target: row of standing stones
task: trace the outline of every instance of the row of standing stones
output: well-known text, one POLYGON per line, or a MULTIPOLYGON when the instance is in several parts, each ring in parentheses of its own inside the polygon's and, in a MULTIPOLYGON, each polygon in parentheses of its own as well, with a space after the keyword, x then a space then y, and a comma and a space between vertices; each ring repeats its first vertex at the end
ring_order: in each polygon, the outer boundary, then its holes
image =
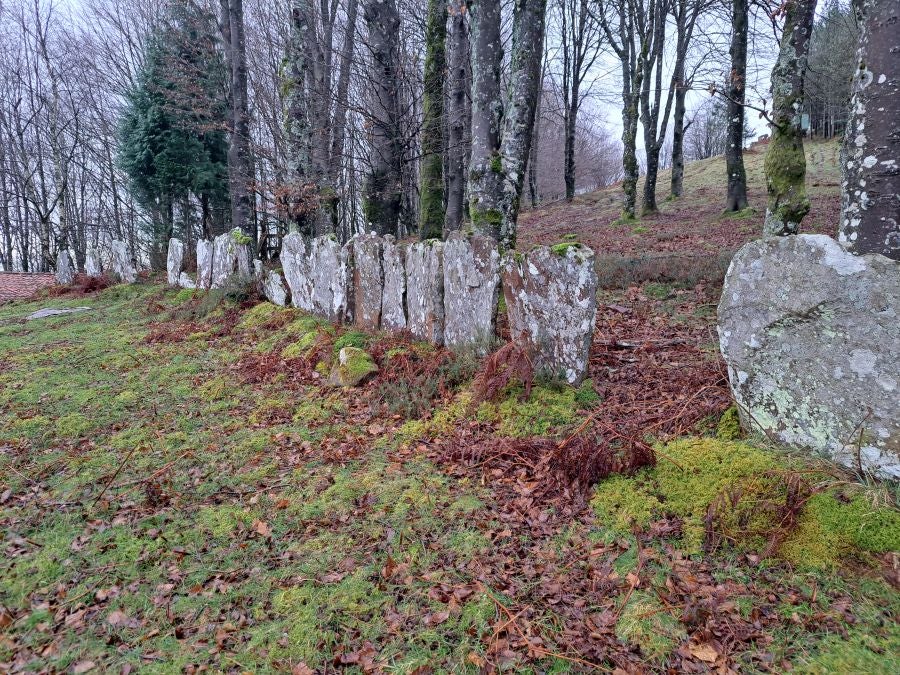
MULTIPOLYGON (((87 276, 96 277, 106 274, 118 281, 125 283, 134 283, 137 278, 137 270, 132 257, 125 242, 114 240, 109 243, 109 254, 106 260, 102 260, 99 249, 93 248, 88 248, 85 253, 84 271, 87 276)), ((67 285, 74 281, 77 270, 67 249, 61 248, 57 255, 55 277, 58 284, 67 285)))
MULTIPOLYGON (((812 450, 852 468, 895 478, 900 477, 900 263, 878 254, 854 255, 833 239, 823 235, 800 235, 759 240, 746 244, 731 261, 717 314, 720 349, 726 362, 731 389, 745 428, 761 431, 777 442, 812 450)), ((331 236, 307 240, 294 233, 285 238, 281 259, 284 275, 251 263, 250 251, 237 232, 197 243, 198 274, 194 279, 183 270, 184 246, 177 238, 169 242, 168 283, 187 288, 219 288, 235 273, 257 278, 265 296, 275 304, 294 306, 337 322, 352 322, 364 330, 408 330, 421 339, 455 348, 471 345, 484 352, 495 333, 497 304, 502 281, 512 338, 527 347, 537 368, 577 383, 586 373, 596 309, 597 280, 592 251, 576 244, 501 255, 492 240, 454 233, 446 242, 429 241, 408 245, 398 244, 390 236, 361 235, 342 246, 331 236)), ((84 269, 89 276, 105 273, 132 283, 137 276, 124 242, 112 242, 109 267, 102 269, 98 253, 89 249, 84 269)), ((59 283, 70 283, 76 271, 66 251, 60 251, 57 268, 59 283)))
POLYGON ((484 355, 495 341, 499 293, 503 289, 512 339, 526 350, 536 371, 577 385, 586 374, 595 319, 598 281, 591 249, 575 243, 536 248, 524 254, 513 251, 501 254, 492 238, 455 232, 445 241, 432 240, 410 244, 397 243, 393 237, 361 233, 342 246, 332 235, 308 239, 297 233, 288 234, 281 245, 281 271, 263 271, 259 260, 251 265, 250 248, 241 242, 240 232, 231 232, 197 244, 197 276, 195 281, 183 270, 184 246, 177 238, 170 241, 167 268, 168 283, 187 288, 221 288, 233 274, 256 278, 265 297, 274 304, 293 306, 336 323, 351 323, 365 332, 408 330, 416 338, 453 349, 472 349, 484 355))

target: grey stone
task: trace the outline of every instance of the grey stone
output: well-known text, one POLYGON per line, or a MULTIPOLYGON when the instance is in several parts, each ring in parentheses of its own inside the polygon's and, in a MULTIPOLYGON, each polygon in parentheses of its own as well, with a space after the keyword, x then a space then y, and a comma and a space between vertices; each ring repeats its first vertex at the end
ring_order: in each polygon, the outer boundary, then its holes
POLYGON ((370 355, 362 349, 351 347, 344 347, 339 352, 337 361, 333 367, 327 382, 332 386, 341 387, 354 387, 361 384, 372 375, 378 372, 379 368, 370 355))
POLYGON ((351 241, 353 267, 352 271, 354 308, 353 315, 355 324, 363 330, 373 332, 380 330, 384 282, 382 263, 383 240, 375 234, 362 234, 354 237, 351 241))
POLYGON ((313 238, 310 249, 312 298, 312 312, 335 323, 348 322, 352 320, 352 282, 351 247, 350 243, 342 247, 332 234, 313 238))
POLYGON ((251 279, 249 247, 240 241, 244 236, 240 230, 236 228, 231 231, 215 237, 213 244, 213 255, 211 281, 211 288, 221 288, 232 275, 239 275, 246 279, 251 279))
POLYGON ((102 275, 102 266, 99 252, 94 248, 89 248, 86 250, 85 265, 85 273, 91 277, 98 277, 102 275))
POLYGON ((854 256, 826 235, 799 235, 752 242, 744 246, 731 261, 717 315, 720 347, 728 367, 730 384, 745 427, 761 430, 778 442, 815 451, 852 468, 857 468, 857 457, 865 470, 900 478, 900 263, 879 255, 854 256))
POLYGON ((407 326, 405 303, 406 293, 405 248, 402 244, 397 244, 392 236, 386 235, 383 242, 382 253, 383 285, 381 315, 381 326, 383 330, 393 331, 404 330, 407 326))
POLYGON ((280 306, 286 306, 288 299, 287 291, 282 277, 279 272, 273 270, 263 274, 262 288, 263 294, 271 303, 280 306))
POLYGON ((313 303, 311 244, 297 232, 293 232, 286 235, 283 240, 280 256, 284 276, 291 293, 291 299, 293 306, 308 312, 312 312, 314 308, 313 303))
POLYGON ((112 240, 110 244, 111 259, 110 262, 110 271, 113 277, 123 283, 134 283, 137 278, 137 272, 125 242, 118 240, 112 240))
POLYGON ((56 282, 61 285, 67 285, 72 283, 75 276, 75 269, 72 263, 71 257, 66 249, 60 249, 57 256, 55 276, 56 282))
POLYGON ((183 265, 184 253, 185 248, 183 243, 177 238, 171 238, 169 241, 167 259, 167 281, 169 285, 177 286, 183 265))
POLYGON ((211 287, 212 276, 214 247, 213 242, 206 240, 198 240, 196 246, 197 268, 196 287, 205 290, 211 287))
POLYGON ((561 378, 571 384, 578 384, 587 373, 589 354, 596 317, 596 295, 598 284, 593 250, 575 243, 558 247, 537 247, 526 254, 508 253, 503 258, 503 283, 512 340, 526 349, 537 372, 561 378))
POLYGON ((488 352, 495 337, 495 325, 500 283, 500 255, 496 242, 491 238, 479 235, 469 237, 457 231, 452 233, 444 244, 443 263, 445 324, 444 331, 444 344, 452 348, 473 346, 482 353, 488 352))
POLYGON ((406 272, 407 327, 418 339, 428 341, 438 345, 443 344, 444 332, 443 243, 435 239, 411 244, 406 250, 405 266, 406 272))
POLYGON ((87 307, 77 307, 75 308, 60 309, 52 308, 47 308, 39 310, 27 316, 25 320, 32 320, 45 318, 49 317, 89 311, 93 308, 87 307))
POLYGON ((196 283, 187 272, 181 272, 179 276, 178 282, 178 286, 182 288, 189 289, 196 289, 197 285, 196 283))

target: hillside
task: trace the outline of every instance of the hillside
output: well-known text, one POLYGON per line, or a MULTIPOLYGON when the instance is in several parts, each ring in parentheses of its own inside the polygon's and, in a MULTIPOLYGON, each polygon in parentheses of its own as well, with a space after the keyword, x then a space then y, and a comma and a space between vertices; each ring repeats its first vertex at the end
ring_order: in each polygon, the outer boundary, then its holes
MULTIPOLYGON (((675 201, 663 201, 668 194, 670 171, 662 172, 659 179, 660 212, 634 223, 619 224, 621 193, 619 185, 577 197, 569 204, 558 202, 523 212, 520 221, 520 242, 525 245, 555 243, 568 234, 575 234, 579 240, 591 246, 598 255, 638 256, 672 254, 699 256, 733 252, 742 244, 759 236, 765 214, 766 192, 763 167, 766 145, 744 152, 751 212, 735 216, 722 216, 726 175, 724 157, 720 156, 687 164, 685 168, 684 197, 675 201)), ((815 141, 806 143, 807 164, 807 187, 812 207, 802 226, 804 231, 834 235, 837 229, 840 204, 839 143, 835 141, 815 141)))

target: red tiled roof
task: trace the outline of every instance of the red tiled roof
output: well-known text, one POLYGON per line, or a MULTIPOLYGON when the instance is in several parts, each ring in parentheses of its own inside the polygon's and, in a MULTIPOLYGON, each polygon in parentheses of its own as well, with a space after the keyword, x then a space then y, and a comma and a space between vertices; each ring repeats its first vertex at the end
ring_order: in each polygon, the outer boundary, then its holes
POLYGON ((0 303, 12 300, 28 298, 41 289, 56 284, 54 274, 46 273, 20 273, 0 272, 0 303))

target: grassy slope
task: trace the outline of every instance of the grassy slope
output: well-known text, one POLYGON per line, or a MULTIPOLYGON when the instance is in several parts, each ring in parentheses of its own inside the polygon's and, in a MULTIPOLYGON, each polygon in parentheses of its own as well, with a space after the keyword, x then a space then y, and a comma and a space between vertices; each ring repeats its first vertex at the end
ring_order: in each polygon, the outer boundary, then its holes
MULTIPOLYGON (((568 233, 578 234, 578 239, 593 247, 598 254, 642 255, 671 253, 705 255, 736 250, 741 244, 758 237, 762 230, 766 200, 764 170, 765 146, 745 153, 749 200, 752 211, 736 217, 721 215, 725 193, 725 164, 721 156, 686 164, 683 198, 675 201, 661 201, 659 213, 633 223, 621 224, 616 221, 620 215, 621 191, 618 185, 577 197, 570 204, 559 202, 524 212, 520 220, 520 244, 555 243, 568 233)), ((837 228, 839 209, 839 144, 835 141, 815 141, 806 144, 807 164, 807 186, 813 209, 802 224, 805 231, 833 234, 837 228)), ((667 170, 658 178, 660 200, 668 194, 670 176, 667 170)))
MULTIPOLYGON (((664 533, 638 541, 588 512, 534 502, 533 487, 518 475, 444 463, 426 444, 400 443, 413 425, 371 411, 365 390, 336 393, 282 371, 269 378, 248 378, 244 363, 263 365, 311 328, 296 312, 265 307, 243 314, 219 308, 203 320, 172 319, 197 311, 197 299, 149 284, 109 289, 96 297, 53 300, 52 306, 91 305, 89 313, 25 323, 20 318, 48 301, 0 307, 0 522, 6 535, 0 571, 0 667, 117 670, 126 664, 143 672, 179 672, 202 664, 218 671, 322 670, 330 664, 403 673, 425 664, 447 673, 513 663, 519 671, 585 670, 588 663, 657 669, 665 662, 705 667, 711 647, 718 662, 779 671, 789 662, 818 673, 862 667, 868 672, 896 672, 898 598, 876 574, 796 573, 776 566, 760 574, 743 557, 730 554, 708 561, 684 559, 664 533), (716 602, 712 617, 698 623, 691 607, 726 592, 731 603, 716 602), (733 643, 708 631, 725 627, 744 636, 733 643)), ((543 393, 545 404, 512 411, 495 427, 524 431, 577 422, 578 396, 543 393)), ((442 431, 465 427, 449 417, 442 431)))

